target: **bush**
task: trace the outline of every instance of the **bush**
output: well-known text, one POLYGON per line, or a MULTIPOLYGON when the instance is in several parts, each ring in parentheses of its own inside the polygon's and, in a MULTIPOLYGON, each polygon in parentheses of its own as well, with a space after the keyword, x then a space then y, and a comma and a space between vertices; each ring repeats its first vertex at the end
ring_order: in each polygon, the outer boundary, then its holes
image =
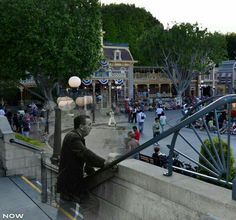
MULTIPOLYGON (((236 168, 234 167, 234 163, 235 161, 233 157, 232 151, 232 147, 230 147, 230 170, 229 181, 232 181, 235 176, 236 172, 236 168)), ((211 153, 213 158, 217 161, 214 151, 213 147, 209 139, 205 139, 207 140, 204 140, 204 143, 208 148, 211 153)), ((220 158, 221 158, 220 145, 220 143, 218 137, 214 137, 213 140, 213 142, 220 158)), ((228 147, 227 143, 223 140, 222 141, 222 147, 225 160, 226 164, 227 162, 227 151, 228 147)), ((201 147, 201 153, 208 161, 212 163, 211 159, 202 145, 201 147)), ((211 176, 213 175, 204 169, 200 167, 198 169, 199 174, 200 173, 201 173, 211 176)), ((200 157, 199 159, 199 163, 207 167, 211 170, 212 170, 206 162, 200 157)), ((221 179, 226 180, 226 173, 224 173, 221 178, 221 179)))
POLYGON ((15 135, 16 139, 21 140, 30 144, 34 145, 38 147, 45 147, 46 145, 38 140, 33 139, 25 136, 18 133, 15 133, 15 135))

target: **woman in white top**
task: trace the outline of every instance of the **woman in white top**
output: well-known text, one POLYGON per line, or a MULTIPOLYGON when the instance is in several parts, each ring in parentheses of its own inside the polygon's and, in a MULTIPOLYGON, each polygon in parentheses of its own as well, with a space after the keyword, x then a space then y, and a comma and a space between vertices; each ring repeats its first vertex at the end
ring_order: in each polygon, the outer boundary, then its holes
POLYGON ((165 111, 163 109, 159 104, 156 110, 156 115, 159 119, 162 113, 163 112, 165 111))
POLYGON ((137 120, 139 128, 140 135, 142 133, 143 133, 144 122, 146 117, 146 114, 142 111, 140 111, 137 116, 137 120))
POLYGON ((160 120, 161 129, 162 131, 161 132, 165 131, 164 130, 164 126, 166 125, 166 117, 164 111, 163 111, 160 117, 159 122, 160 120))

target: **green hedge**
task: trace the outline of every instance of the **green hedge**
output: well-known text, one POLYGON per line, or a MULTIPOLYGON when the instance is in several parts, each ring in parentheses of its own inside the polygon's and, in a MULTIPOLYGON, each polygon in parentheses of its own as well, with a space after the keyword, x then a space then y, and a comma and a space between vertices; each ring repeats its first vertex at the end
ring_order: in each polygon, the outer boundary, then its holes
POLYGON ((15 138, 19 140, 21 140, 30 144, 34 145, 38 147, 46 147, 46 144, 41 142, 38 140, 33 139, 25 136, 18 133, 15 133, 15 138))
MULTIPOLYGON (((234 163, 235 161, 233 157, 232 151, 232 147, 230 147, 230 170, 229 181, 232 181, 236 174, 236 168, 234 167, 234 163)), ((215 153, 212 145, 209 139, 205 139, 207 140, 204 140, 204 143, 208 148, 211 153, 213 158, 217 161, 215 153)), ((221 160, 220 143, 218 137, 214 137, 213 140, 213 142, 218 153, 221 160)), ((222 141, 222 147, 225 160, 225 163, 227 163, 227 151, 228 147, 227 143, 223 140, 222 141)), ((201 154, 206 158, 212 163, 212 162, 204 147, 202 145, 201 148, 201 154)), ((200 167, 198 168, 198 172, 211 176, 213 175, 204 169, 200 167)), ((207 167, 212 170, 206 162, 200 157, 199 159, 199 163, 207 167)), ((226 174, 222 174, 222 179, 226 180, 226 174)))

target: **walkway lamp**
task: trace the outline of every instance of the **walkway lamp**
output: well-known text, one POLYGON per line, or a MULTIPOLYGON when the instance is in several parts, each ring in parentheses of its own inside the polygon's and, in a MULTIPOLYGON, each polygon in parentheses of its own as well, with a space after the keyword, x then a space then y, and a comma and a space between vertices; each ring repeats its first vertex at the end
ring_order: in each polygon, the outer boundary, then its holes
POLYGON ((53 150, 53 154, 51 158, 51 162, 56 165, 58 165, 60 157, 61 143, 61 111, 71 111, 71 110, 76 108, 77 107, 83 107, 86 115, 87 113, 87 106, 91 104, 92 105, 93 104, 93 100, 92 96, 88 94, 88 92, 84 89, 78 89, 81 84, 81 80, 80 78, 76 76, 71 76, 68 82, 69 86, 69 88, 63 90, 63 95, 57 98, 57 105, 55 108, 55 122, 54 139, 53 150))

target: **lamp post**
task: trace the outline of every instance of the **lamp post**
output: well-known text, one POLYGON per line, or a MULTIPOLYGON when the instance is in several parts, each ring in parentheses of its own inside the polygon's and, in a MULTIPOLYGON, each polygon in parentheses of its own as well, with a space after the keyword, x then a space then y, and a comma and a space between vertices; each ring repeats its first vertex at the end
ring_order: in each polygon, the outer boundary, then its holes
POLYGON ((19 88, 20 92, 20 105, 22 109, 24 105, 23 97, 23 93, 24 87, 22 86, 17 87, 19 88))
POLYGON ((88 95, 87 96, 86 91, 78 89, 81 84, 81 80, 78 76, 73 76, 69 79, 68 83, 70 87, 65 90, 63 96, 58 97, 57 102, 58 106, 55 107, 55 118, 54 137, 53 154, 51 158, 51 162, 54 164, 58 165, 59 159, 60 159, 61 141, 61 111, 69 111, 73 109, 77 106, 80 107, 84 107, 85 112, 87 112, 87 105, 93 103, 93 97, 88 95))
POLYGON ((201 97, 201 101, 203 98, 203 85, 204 81, 202 79, 200 82, 200 91, 201 95, 200 93, 201 97))
POLYGON ((215 96, 215 64, 213 64, 212 75, 212 96, 215 96))

